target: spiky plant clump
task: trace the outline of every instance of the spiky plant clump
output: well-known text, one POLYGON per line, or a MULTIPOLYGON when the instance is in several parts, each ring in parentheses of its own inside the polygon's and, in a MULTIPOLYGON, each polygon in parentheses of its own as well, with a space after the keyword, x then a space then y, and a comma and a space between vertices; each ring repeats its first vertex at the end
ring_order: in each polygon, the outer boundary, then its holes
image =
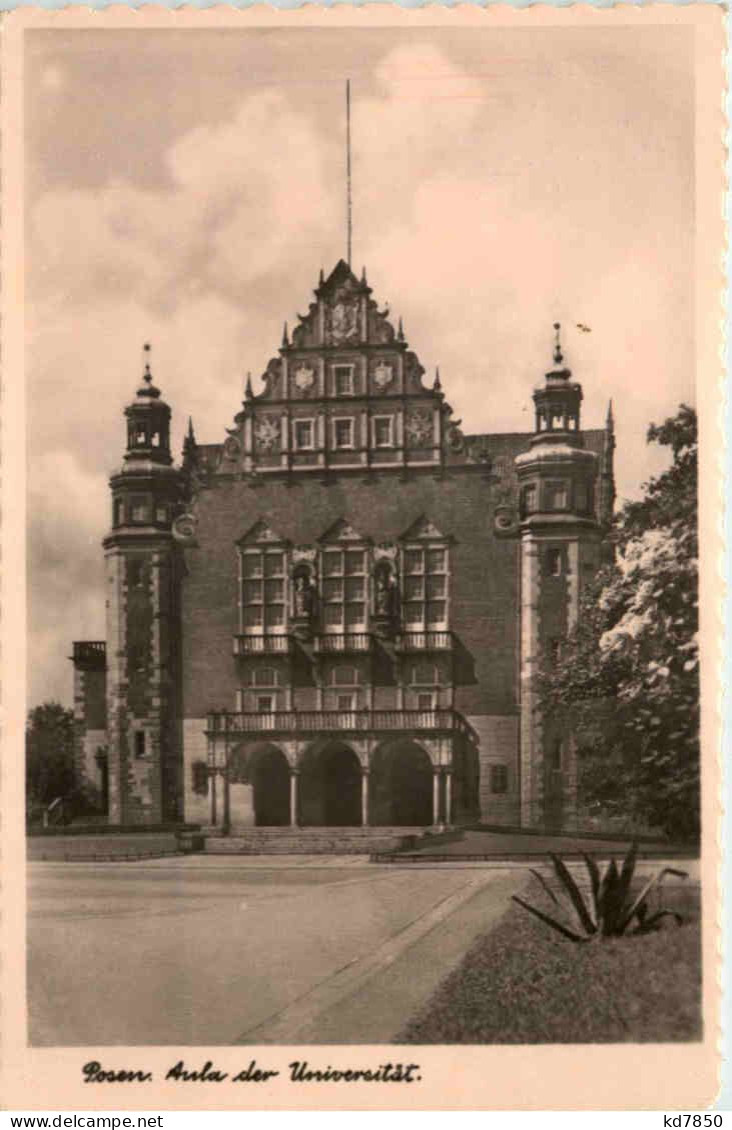
MULTIPOLYGON (((601 876, 596 860, 582 852, 589 879, 590 897, 586 900, 580 888, 563 861, 555 853, 550 855, 559 886, 575 912, 581 933, 517 896, 512 896, 513 900, 540 920, 573 942, 580 943, 602 938, 644 934, 658 929, 663 918, 673 917, 680 926, 684 919, 676 911, 660 909, 650 913, 649 898, 667 874, 686 879, 688 872, 668 867, 662 869, 644 884, 640 891, 633 895, 631 887, 637 863, 638 844, 634 841, 619 868, 612 858, 601 876)), ((555 905, 560 909, 562 905, 556 893, 539 872, 530 870, 555 905)))

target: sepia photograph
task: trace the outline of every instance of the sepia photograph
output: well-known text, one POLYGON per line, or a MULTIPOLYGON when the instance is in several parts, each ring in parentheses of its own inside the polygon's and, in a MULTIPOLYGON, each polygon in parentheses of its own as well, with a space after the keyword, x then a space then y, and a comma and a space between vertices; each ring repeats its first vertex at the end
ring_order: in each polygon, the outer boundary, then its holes
POLYGON ((94 1088, 94 1101, 147 1106, 146 1081, 168 1096, 183 1082, 217 1083, 222 1104, 296 1103, 277 1088, 348 1082, 372 1090, 357 1105, 441 1105, 420 1088, 440 1084, 458 1044, 496 1075, 509 1046, 531 1058, 572 1046, 626 1056, 663 1044, 711 1103, 719 1019, 715 969, 719 611, 703 570, 718 570, 719 456, 721 250, 721 61, 699 72, 721 42, 722 20, 712 6, 672 11, 389 12, 381 6, 355 11, 173 13, 37 13, 11 26, 11 175, 19 206, 17 319, 6 332, 26 376, 4 405, 4 433, 16 402, 26 597, 15 611, 23 643, 12 815, 23 851, 19 1053, 38 1065, 62 1054, 73 1082, 132 1082, 138 1089, 94 1088), (700 521, 700 472, 709 475, 700 521))

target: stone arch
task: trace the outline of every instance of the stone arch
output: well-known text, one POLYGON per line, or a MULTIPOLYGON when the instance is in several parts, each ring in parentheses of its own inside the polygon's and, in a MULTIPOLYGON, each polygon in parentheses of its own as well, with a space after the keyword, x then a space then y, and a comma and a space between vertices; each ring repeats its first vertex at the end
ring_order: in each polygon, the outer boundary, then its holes
POLYGON ((282 826, 290 824, 290 766, 285 753, 272 742, 262 742, 253 744, 238 746, 229 757, 229 780, 231 786, 242 785, 250 786, 254 821, 256 826, 282 826))
POLYGON ((404 738, 383 743, 375 750, 371 760, 370 787, 370 824, 384 826, 426 826, 433 824, 433 789, 434 767, 432 758, 425 748, 412 739, 404 738))
POLYGON ((362 761, 351 745, 341 740, 321 741, 314 741, 305 751, 300 759, 299 796, 299 820, 302 825, 327 826, 359 826, 362 821, 362 761))

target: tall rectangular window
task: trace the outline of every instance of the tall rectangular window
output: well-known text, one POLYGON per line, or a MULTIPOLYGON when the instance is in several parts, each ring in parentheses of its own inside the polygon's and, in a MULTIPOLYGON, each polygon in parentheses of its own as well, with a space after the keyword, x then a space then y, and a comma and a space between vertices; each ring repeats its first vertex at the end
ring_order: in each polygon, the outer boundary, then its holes
POLYGON ((445 628, 447 623, 447 599, 448 565, 446 548, 407 548, 404 553, 404 610, 406 625, 411 630, 445 628))
POLYGON ((146 523, 150 521, 150 506, 148 498, 144 496, 132 496, 131 503, 131 521, 134 523, 146 523))
POLYGON ((352 550, 328 549, 323 553, 323 590, 326 630, 332 632, 357 632, 365 629, 366 603, 366 571, 365 552, 361 550, 352 550))
POLYGON ((342 450, 353 449, 354 423, 353 418, 338 418, 334 420, 334 448, 342 450))
POLYGON ((520 498, 520 515, 523 517, 536 511, 537 499, 537 489, 535 484, 527 484, 522 487, 520 498))
POLYGON ((495 794, 505 794, 508 790, 508 770, 506 764, 493 764, 490 768, 490 782, 491 792, 495 794))
POLYGON ((353 365, 338 365, 334 367, 334 378, 335 392, 337 396, 352 395, 354 390, 353 385, 353 365))
POLYGON ((546 488, 547 502, 549 510, 566 510, 568 507, 568 490, 566 482, 558 481, 560 482, 548 482, 546 488))
POLYGON ((393 416, 381 416, 373 418, 373 439, 374 447, 379 448, 389 448, 393 446, 393 416))
POLYGON ((134 735, 134 742, 135 758, 144 758, 146 754, 146 733, 142 730, 137 730, 134 735))
POLYGON ((254 634, 284 631, 285 619, 285 556, 283 550, 262 550, 245 550, 242 555, 242 601, 244 630, 254 634))
POLYGON ((294 421, 294 444, 295 450, 301 451, 306 450, 312 450, 314 446, 314 424, 312 419, 303 419, 294 421))

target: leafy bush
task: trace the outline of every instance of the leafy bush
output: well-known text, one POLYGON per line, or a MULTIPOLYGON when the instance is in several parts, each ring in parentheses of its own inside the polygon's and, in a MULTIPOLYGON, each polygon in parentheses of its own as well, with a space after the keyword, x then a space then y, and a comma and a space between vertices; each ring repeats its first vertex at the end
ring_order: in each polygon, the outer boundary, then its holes
MULTIPOLYGON (((640 891, 634 895, 631 888, 636 866, 638 845, 633 842, 620 868, 611 859, 602 877, 595 859, 583 853, 583 857, 588 874, 590 899, 588 904, 579 886, 562 860, 552 852, 550 856, 559 884, 560 890, 574 911, 582 933, 517 896, 511 896, 515 902, 553 929, 574 942, 586 942, 596 938, 616 937, 628 934, 645 934, 657 929, 664 918, 673 917, 680 926, 683 920, 681 915, 669 909, 650 910, 649 899, 652 892, 657 889, 666 875, 687 878, 687 872, 668 867, 662 869, 644 884, 640 891)), ((530 870, 555 906, 561 909, 563 905, 555 892, 539 872, 530 870)))

